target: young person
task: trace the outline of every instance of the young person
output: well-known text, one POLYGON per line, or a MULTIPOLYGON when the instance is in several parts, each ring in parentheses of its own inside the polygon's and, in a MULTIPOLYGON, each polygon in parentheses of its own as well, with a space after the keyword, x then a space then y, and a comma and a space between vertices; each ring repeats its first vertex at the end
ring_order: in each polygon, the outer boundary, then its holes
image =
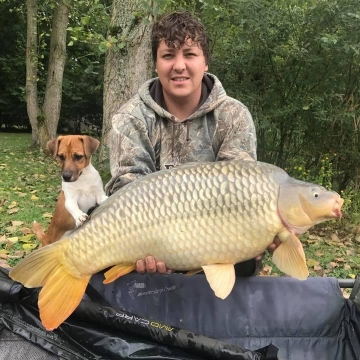
MULTIPOLYGON (((152 53, 158 77, 150 80, 143 84, 136 95, 123 105, 113 118, 110 145, 110 164, 112 177, 105 188, 108 196, 135 179, 156 171, 177 166, 184 163, 238 159, 256 160, 256 136, 254 124, 248 108, 240 102, 228 96, 218 78, 207 72, 210 58, 209 38, 202 24, 188 12, 175 12, 164 16, 154 24, 152 31, 152 53)), ((141 273, 147 271, 164 273, 167 269, 163 262, 157 262, 151 255, 144 260, 137 261, 137 271, 141 273)), ((261 265, 260 255, 256 262, 248 261, 240 265, 242 275, 252 275, 261 265)))

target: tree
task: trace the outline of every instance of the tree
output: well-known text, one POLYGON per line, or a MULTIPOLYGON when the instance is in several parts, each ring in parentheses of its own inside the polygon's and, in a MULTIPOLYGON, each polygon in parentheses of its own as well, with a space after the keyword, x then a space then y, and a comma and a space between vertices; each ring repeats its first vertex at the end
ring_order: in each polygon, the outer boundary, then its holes
POLYGON ((27 0, 27 38, 26 61, 26 94, 28 115, 31 123, 33 140, 34 144, 39 144, 41 148, 45 148, 47 141, 55 136, 60 115, 62 95, 63 74, 66 60, 66 40, 69 11, 71 0, 60 0, 56 3, 53 14, 50 42, 49 61, 46 87, 44 99, 42 106, 40 106, 38 97, 37 78, 38 64, 37 19, 38 7, 37 0, 27 0))
MULTIPOLYGON (((108 49, 105 59, 104 82, 103 129, 103 139, 106 141, 109 129, 111 128, 111 119, 121 105, 125 103, 152 74, 152 67, 150 37, 150 27, 154 16, 144 11, 144 3, 139 0, 113 0, 111 17, 107 39, 107 45, 108 49)), ((149 7, 153 6, 150 2, 149 7)))
POLYGON ((20 0, 15 0, 11 2, 3 2, 0 0, 0 27, 2 30, 0 33, 0 97, 0 131, 5 130, 10 130, 14 131, 15 127, 22 130, 30 128, 26 110, 24 78, 25 80, 25 70, 24 55, 26 44, 26 22, 22 12, 18 8, 23 9, 24 6, 20 0))

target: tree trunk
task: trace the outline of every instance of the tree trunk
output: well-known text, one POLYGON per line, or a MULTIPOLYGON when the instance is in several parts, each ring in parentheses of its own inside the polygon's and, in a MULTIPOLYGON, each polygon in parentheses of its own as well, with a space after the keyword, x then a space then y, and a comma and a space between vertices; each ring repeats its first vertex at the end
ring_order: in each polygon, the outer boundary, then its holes
POLYGON ((32 129, 32 139, 34 144, 39 144, 38 125, 40 110, 38 105, 37 86, 37 68, 38 64, 37 51, 37 0, 27 0, 26 4, 27 8, 27 34, 26 57, 26 93, 27 111, 32 129))
POLYGON ((136 93, 138 89, 145 81, 151 77, 153 67, 151 57, 150 32, 151 28, 152 16, 148 19, 150 23, 147 25, 142 24, 142 19, 132 15, 141 11, 139 0, 113 0, 112 7, 112 14, 108 32, 108 36, 116 37, 119 41, 118 45, 122 43, 123 47, 113 45, 106 54, 105 60, 104 81, 104 94, 102 139, 104 144, 108 142, 108 133, 111 127, 111 121, 112 117, 127 100, 136 93))
POLYGON ((62 90, 63 76, 66 58, 66 45, 67 31, 69 12, 71 4, 71 0, 62 0, 58 2, 53 15, 52 27, 50 43, 50 52, 47 81, 43 107, 44 127, 40 134, 40 146, 44 147, 49 139, 56 137, 56 133, 60 115, 62 98, 62 90))
POLYGON ((62 95, 62 89, 63 75, 66 58, 66 41, 69 10, 71 4, 71 0, 59 0, 53 14, 48 70, 47 81, 43 106, 40 108, 37 92, 38 47, 37 40, 37 0, 27 0, 27 39, 26 62, 26 93, 27 109, 32 131, 33 143, 39 145, 41 149, 45 149, 47 141, 56 136, 56 132, 60 115, 62 95))

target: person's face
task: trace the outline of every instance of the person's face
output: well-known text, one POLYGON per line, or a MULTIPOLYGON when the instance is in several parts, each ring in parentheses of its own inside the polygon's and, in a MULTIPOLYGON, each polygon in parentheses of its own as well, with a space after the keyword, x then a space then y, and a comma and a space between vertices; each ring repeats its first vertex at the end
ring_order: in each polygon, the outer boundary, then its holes
POLYGON ((202 49, 190 42, 184 44, 180 49, 169 48, 162 39, 157 50, 156 71, 163 88, 165 102, 167 97, 178 100, 183 100, 190 97, 198 97, 200 100, 201 92, 201 86, 203 75, 208 69, 202 49))

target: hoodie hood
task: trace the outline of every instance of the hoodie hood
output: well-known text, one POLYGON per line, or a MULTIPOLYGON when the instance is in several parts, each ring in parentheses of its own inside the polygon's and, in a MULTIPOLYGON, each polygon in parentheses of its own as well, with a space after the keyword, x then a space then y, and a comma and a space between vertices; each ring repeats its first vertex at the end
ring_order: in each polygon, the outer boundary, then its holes
MULTIPOLYGON (((205 73, 202 84, 203 90, 199 106, 194 113, 184 120, 180 120, 166 110, 166 108, 161 106, 158 102, 155 101, 151 93, 152 87, 161 85, 159 82, 158 78, 151 79, 144 83, 139 89, 138 94, 143 102, 162 118, 166 118, 171 121, 177 123, 185 122, 197 118, 201 117, 212 111, 225 101, 227 97, 226 93, 219 79, 214 75, 209 73, 205 73), (204 92, 204 87, 205 89, 205 95, 204 92)), ((158 92, 158 89, 154 90, 158 92)))

